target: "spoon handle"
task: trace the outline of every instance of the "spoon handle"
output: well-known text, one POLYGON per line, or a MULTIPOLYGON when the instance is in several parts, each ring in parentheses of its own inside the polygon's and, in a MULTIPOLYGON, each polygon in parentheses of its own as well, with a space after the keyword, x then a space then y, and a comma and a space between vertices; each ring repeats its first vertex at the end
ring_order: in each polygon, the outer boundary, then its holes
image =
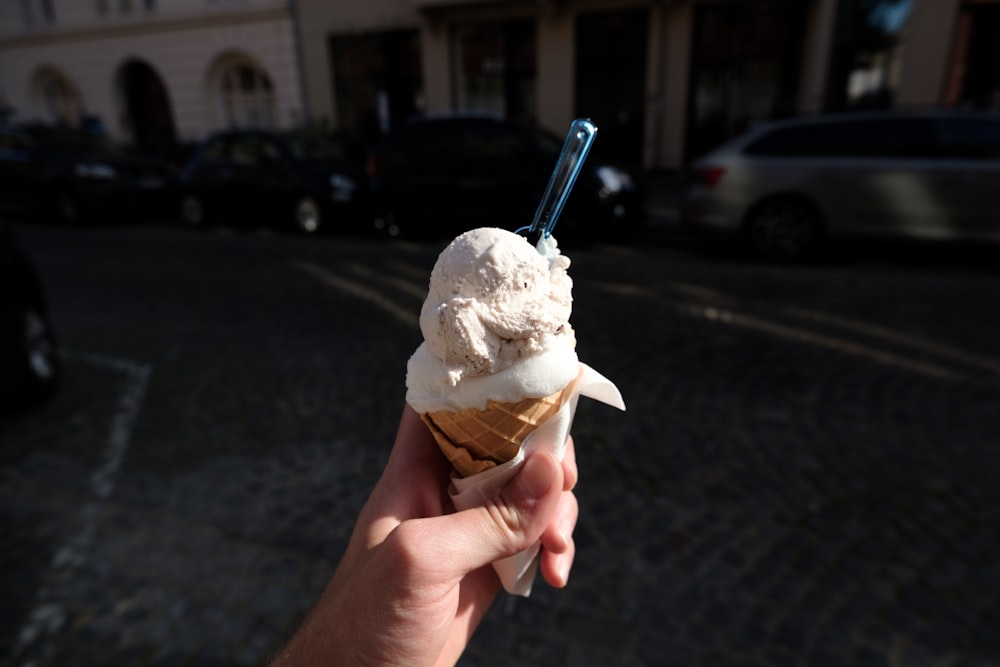
POLYGON ((558 160, 533 220, 529 228, 530 232, 541 232, 543 237, 549 237, 564 207, 575 181, 581 170, 585 159, 596 137, 597 127, 588 119, 576 119, 572 123, 558 160))

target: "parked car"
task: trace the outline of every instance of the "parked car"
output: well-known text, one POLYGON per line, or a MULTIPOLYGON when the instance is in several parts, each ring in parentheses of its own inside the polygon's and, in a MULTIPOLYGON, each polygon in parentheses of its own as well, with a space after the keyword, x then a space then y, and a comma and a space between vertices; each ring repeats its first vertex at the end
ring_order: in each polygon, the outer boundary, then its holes
MULTIPOLYGON (((394 130, 377 145, 368 160, 367 173, 372 220, 378 232, 391 236, 403 234, 449 234, 491 222, 509 228, 530 224, 559 155, 565 139, 539 127, 522 125, 489 116, 455 116, 418 118, 394 130)), ((589 241, 599 236, 617 236, 638 227, 645 219, 645 191, 638 178, 622 166, 587 160, 559 221, 556 234, 560 240, 589 241)))
POLYGON ((825 238, 860 234, 927 239, 1000 239, 1000 116, 940 110, 820 114, 763 125, 697 160, 691 167, 682 210, 682 220, 695 227, 740 236, 759 254, 769 258, 798 258, 816 249, 825 238))
POLYGON ((32 262, 24 251, 16 242, 13 233, 0 217, 0 412, 28 407, 48 397, 57 386, 60 375, 60 367, 54 330, 50 319, 44 290, 32 262))
POLYGON ((0 128, 0 210, 9 216, 55 217, 64 222, 73 223, 98 216, 119 218, 131 215, 169 217, 175 205, 175 178, 168 164, 155 158, 129 153, 103 136, 84 130, 50 126, 31 125, 0 128))
POLYGON ((218 133, 205 140, 182 171, 180 215, 182 222, 192 227, 200 227, 216 220, 225 220, 232 224, 256 224, 261 222, 308 234, 335 228, 345 229, 357 223, 364 194, 361 167, 352 164, 339 146, 326 136, 307 131, 281 132, 249 130, 218 133))

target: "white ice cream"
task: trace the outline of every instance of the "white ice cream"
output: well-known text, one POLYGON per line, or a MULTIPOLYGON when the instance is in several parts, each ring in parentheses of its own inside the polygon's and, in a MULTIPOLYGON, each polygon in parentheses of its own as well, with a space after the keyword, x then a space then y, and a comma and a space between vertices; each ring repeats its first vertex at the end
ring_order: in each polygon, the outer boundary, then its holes
POLYGON ((420 324, 425 341, 409 360, 407 372, 407 401, 419 412, 486 407, 487 400, 515 401, 525 397, 542 397, 560 390, 576 377, 579 371, 573 328, 568 324, 572 306, 572 281, 567 272, 570 262, 559 250, 551 237, 541 243, 543 254, 520 235, 498 228, 478 228, 460 235, 441 253, 432 271, 427 298, 421 311, 420 324))

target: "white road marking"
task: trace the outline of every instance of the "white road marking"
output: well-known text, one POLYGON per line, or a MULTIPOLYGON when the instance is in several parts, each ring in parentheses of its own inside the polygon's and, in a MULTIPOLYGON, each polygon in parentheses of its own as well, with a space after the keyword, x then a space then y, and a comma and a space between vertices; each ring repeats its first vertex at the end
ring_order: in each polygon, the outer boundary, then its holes
MULTIPOLYGON (((676 304, 680 310, 714 322, 756 331, 806 344, 822 347, 914 373, 945 380, 959 380, 965 378, 964 374, 944 365, 926 362, 870 344, 800 326, 796 326, 765 318, 738 312, 735 307, 761 304, 752 300, 738 298, 710 287, 691 283, 668 282, 662 285, 683 298, 676 304)), ((949 359, 993 371, 997 362, 963 352, 958 349, 885 328, 827 314, 820 311, 792 308, 779 308, 778 312, 807 322, 831 325, 873 338, 880 342, 908 346, 949 359)), ((660 296, 654 288, 624 283, 598 282, 589 286, 618 295, 651 298, 660 296)))
POLYGON ((903 370, 944 380, 962 380, 962 375, 942 366, 919 361, 840 337, 816 332, 808 329, 782 324, 757 317, 740 314, 726 309, 700 305, 687 305, 683 307, 691 313, 712 321, 753 330, 796 341, 830 349, 853 356, 858 356, 883 365, 892 366, 903 370))
POLYGON ((101 506, 112 495, 119 472, 127 454, 135 424, 143 403, 152 367, 127 359, 94 354, 63 351, 63 359, 104 367, 122 373, 125 378, 98 466, 91 473, 89 486, 92 496, 81 508, 77 523, 78 529, 54 554, 43 579, 44 583, 36 593, 35 603, 25 622, 20 628, 13 654, 18 663, 24 667, 33 667, 37 658, 44 657, 51 647, 44 644, 44 640, 59 631, 66 621, 66 612, 58 598, 55 583, 59 580, 58 573, 83 565, 95 535, 101 506))

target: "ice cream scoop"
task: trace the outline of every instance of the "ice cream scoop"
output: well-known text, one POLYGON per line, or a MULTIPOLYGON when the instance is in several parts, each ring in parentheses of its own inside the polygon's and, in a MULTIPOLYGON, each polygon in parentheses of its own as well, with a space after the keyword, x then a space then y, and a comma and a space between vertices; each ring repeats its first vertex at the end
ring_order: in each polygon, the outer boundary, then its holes
MULTIPOLYGON (((477 386, 476 378, 490 378, 489 396, 497 400, 514 400, 529 396, 546 395, 565 385, 576 373, 570 369, 576 362, 574 332, 569 322, 572 306, 572 281, 568 275, 569 259, 559 254, 551 263, 521 236, 499 228, 478 228, 459 235, 440 254, 431 272, 428 293, 419 318, 426 349, 419 351, 408 384, 415 394, 423 387, 434 395, 456 396, 467 392, 465 385, 477 386)), ((472 401, 472 395, 453 407, 484 407, 484 400, 472 401)))

